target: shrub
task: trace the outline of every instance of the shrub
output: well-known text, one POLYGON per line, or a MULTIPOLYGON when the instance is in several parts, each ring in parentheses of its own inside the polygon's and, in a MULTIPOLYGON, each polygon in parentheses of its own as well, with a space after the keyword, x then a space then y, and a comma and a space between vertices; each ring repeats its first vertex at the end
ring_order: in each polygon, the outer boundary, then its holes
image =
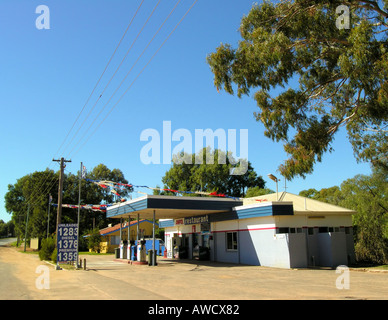
POLYGON ((51 260, 53 252, 54 252, 55 248, 55 239, 52 237, 48 237, 50 238, 44 239, 43 238, 42 243, 41 248, 39 252, 39 256, 41 260, 51 260))
POLYGON ((56 263, 57 261, 57 249, 55 248, 51 256, 51 258, 52 262, 56 263))
POLYGON ((94 252, 100 252, 100 248, 101 236, 98 228, 96 228, 90 231, 88 239, 89 243, 89 249, 90 249, 94 252))
POLYGON ((78 239, 79 251, 87 251, 89 248, 89 243, 87 237, 81 236, 80 235, 78 239))

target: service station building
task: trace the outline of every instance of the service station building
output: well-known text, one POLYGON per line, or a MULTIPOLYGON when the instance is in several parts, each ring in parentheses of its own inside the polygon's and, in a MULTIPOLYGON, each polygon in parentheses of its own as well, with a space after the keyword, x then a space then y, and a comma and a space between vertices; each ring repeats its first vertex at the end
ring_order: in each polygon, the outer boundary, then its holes
POLYGON ((242 264, 286 268, 301 268, 318 266, 335 268, 339 265, 348 265, 355 262, 352 222, 354 211, 284 192, 239 200, 224 198, 168 196, 153 196, 149 195, 112 206, 107 211, 107 218, 137 219, 159 220, 159 227, 165 229, 166 258, 197 259, 242 264))

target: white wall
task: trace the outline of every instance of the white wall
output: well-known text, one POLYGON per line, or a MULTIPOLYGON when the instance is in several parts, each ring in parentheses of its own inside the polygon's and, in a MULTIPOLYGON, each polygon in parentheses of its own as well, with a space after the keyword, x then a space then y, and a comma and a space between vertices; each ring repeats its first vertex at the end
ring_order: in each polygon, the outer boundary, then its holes
MULTIPOLYGON (((352 235, 347 235, 341 227, 341 232, 323 233, 318 233, 318 227, 340 227, 352 225, 351 216, 339 216, 319 215, 325 218, 310 219, 305 215, 298 215, 292 216, 275 216, 261 217, 237 220, 215 222, 211 223, 211 229, 213 240, 210 241, 210 259, 214 261, 287 268, 312 266, 312 257, 314 257, 314 266, 326 266, 335 267, 340 264, 346 265, 348 255, 354 255, 352 235), (227 250, 226 232, 238 232, 238 251, 227 250), (276 227, 303 228, 301 232, 291 233, 277 234, 276 227), (308 235, 308 228, 314 227, 314 235, 308 235)), ((165 228, 167 251, 172 250, 168 242, 174 234, 192 234, 192 224, 165 228)), ((200 225, 196 225, 196 233, 200 232, 200 225)), ((189 246, 189 259, 193 250, 189 246)))
POLYGON ((216 261, 224 262, 266 266, 288 268, 290 267, 289 248, 288 237, 285 235, 276 235, 275 222, 275 217, 271 217, 253 218, 240 220, 226 221, 213 223, 212 227, 215 237, 215 246, 216 250, 215 257, 216 261), (226 241, 226 232, 238 231, 238 251, 228 251, 226 241))

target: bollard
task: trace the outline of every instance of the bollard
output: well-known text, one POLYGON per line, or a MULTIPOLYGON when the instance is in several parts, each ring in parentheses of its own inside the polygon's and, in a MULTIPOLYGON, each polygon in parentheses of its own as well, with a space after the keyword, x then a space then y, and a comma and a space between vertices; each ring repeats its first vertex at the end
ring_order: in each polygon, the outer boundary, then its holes
POLYGON ((83 267, 85 271, 86 269, 86 257, 84 260, 84 267, 83 267))
POLYGON ((80 258, 79 263, 79 268, 82 268, 82 258, 80 258))

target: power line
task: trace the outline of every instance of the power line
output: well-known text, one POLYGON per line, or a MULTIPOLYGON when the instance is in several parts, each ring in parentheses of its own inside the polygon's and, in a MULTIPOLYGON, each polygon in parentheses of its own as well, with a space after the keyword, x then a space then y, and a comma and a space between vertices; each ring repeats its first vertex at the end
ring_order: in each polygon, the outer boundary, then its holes
POLYGON ((50 181, 49 186, 50 187, 45 186, 46 182, 49 180, 50 172, 49 170, 47 173, 47 176, 44 182, 40 182, 40 184, 39 186, 34 188, 28 197, 25 201, 32 206, 35 205, 38 200, 44 195, 45 195, 45 192, 51 189, 53 185, 52 183, 55 179, 55 175, 54 178, 50 181), (35 198, 36 198, 34 202, 32 202, 34 197, 35 198), (41 192, 44 188, 44 192, 42 194, 41 192))
POLYGON ((62 147, 69 136, 75 125, 78 121, 81 115, 85 109, 90 100, 99 84, 104 75, 117 52, 130 28, 131 27, 133 22, 141 8, 145 0, 142 0, 136 11, 133 16, 126 29, 120 40, 113 53, 105 67, 97 82, 89 96, 86 102, 78 115, 71 128, 67 134, 64 140, 54 156, 57 154, 62 147))
MULTIPOLYGON (((125 37, 133 23, 141 8, 145 0, 142 0, 133 16, 119 42, 110 58, 98 80, 82 109, 78 115, 71 128, 68 132, 65 138, 55 154, 54 157, 58 154, 68 138, 72 130, 73 130, 81 115, 84 111, 86 107, 103 77, 112 61, 123 41, 125 37)), ((30 203, 32 199, 37 193, 39 194, 44 187, 49 178, 49 173, 44 182, 41 182, 38 186, 34 188, 32 192, 28 198, 27 202, 30 203)), ((51 162, 46 168, 50 168, 51 162)), ((52 179, 51 183, 54 180, 52 179)), ((46 188, 45 192, 48 189, 46 188)))
MULTIPOLYGON (((195 0, 191 6, 184 15, 167 37, 161 45, 156 51, 146 64, 119 99, 112 107, 108 113, 104 118, 98 125, 92 133, 87 139, 81 147, 77 150, 73 156, 78 153, 89 140, 96 132, 102 124, 116 107, 123 98, 128 92, 136 81, 155 57, 175 31, 195 5, 199 0, 195 0)), ((143 51, 141 55, 135 63, 136 64, 159 32, 165 23, 176 7, 174 8, 152 39, 147 46, 143 51)), ((129 74, 129 72, 126 76, 122 82, 119 87, 120 88, 122 84, 129 74)), ((74 146, 71 152, 76 148, 74 146)), ((176 3, 179 4, 180 0, 176 3)), ((133 66, 130 71, 135 67, 133 66)), ((76 146, 80 143, 81 139, 76 146)), ((114 92, 116 93, 118 89, 114 92)), ((107 106, 105 104, 104 108, 107 106)))
MULTIPOLYGON (((74 146, 72 150, 70 151, 69 155, 72 153, 79 143, 83 140, 85 136, 99 117, 106 107, 110 102, 117 92, 121 87, 133 69, 137 64, 148 48, 154 40, 170 17, 177 7, 181 0, 178 0, 176 4, 162 24, 147 45, 140 55, 139 55, 137 59, 119 85, 100 111, 97 115, 79 140, 74 146)), ((142 31, 145 25, 144 25, 141 31, 142 31)), ((157 5, 158 6, 160 0, 157 5)), ((153 13, 152 11, 151 16, 153 13)), ((148 23, 148 19, 147 22, 145 23, 148 23)))
MULTIPOLYGON (((102 97, 119 70, 138 39, 143 30, 148 23, 151 18, 159 5, 161 1, 162 0, 159 0, 146 21, 140 31, 137 35, 135 39, 132 43, 118 67, 117 67, 115 71, 101 93, 99 95, 95 103, 84 120, 81 125, 76 132, 71 140, 66 147, 63 152, 67 149, 79 132, 95 108, 97 104, 102 97)), ((91 95, 89 98, 90 99, 91 95)))
MULTIPOLYGON (((136 81, 152 61, 185 18, 199 0, 195 0, 191 6, 184 15, 167 37, 162 44, 156 51, 146 64, 119 99, 112 107, 108 113, 91 134, 84 143, 77 151, 76 155, 95 133, 102 124, 121 101, 136 81)), ((120 41, 105 68, 89 97, 65 138, 57 152, 61 149, 71 132, 75 126, 94 93, 102 78, 106 72, 115 55, 140 9, 144 1, 142 0, 137 10, 120 41)), ((119 86, 111 97, 108 102, 112 99, 124 82, 134 67, 138 62, 155 38, 178 5, 181 0, 179 0, 166 19, 136 61, 119 86)), ((35 194, 40 192, 49 178, 49 173, 46 179, 38 188, 40 188, 38 192, 33 191, 28 200, 29 204, 35 194)), ((51 189, 52 187, 59 179, 54 176, 48 187, 45 188, 44 192, 51 189)), ((81 141, 85 135, 84 135, 73 148, 70 153, 70 155, 81 141)), ((130 50, 129 50, 119 67, 116 70, 115 75, 127 56, 130 50)), ((85 120, 73 138, 72 141, 79 131, 85 122, 85 120)), ((105 92, 105 90, 110 83, 114 76, 113 76, 105 88, 103 92, 105 92)), ((94 120, 92 124, 97 120, 102 111, 98 115, 94 120)), ((43 192, 37 199, 45 195, 43 192)), ((102 95, 100 95, 96 103, 98 102, 102 95)), ((102 110, 104 110, 107 104, 106 103, 102 110)), ((130 49, 131 49, 137 38, 136 38, 130 49)), ((92 112, 89 112, 89 116, 92 112)), ((141 34, 139 33, 137 37, 141 34)), ((88 131, 91 126, 89 126, 88 131)))

